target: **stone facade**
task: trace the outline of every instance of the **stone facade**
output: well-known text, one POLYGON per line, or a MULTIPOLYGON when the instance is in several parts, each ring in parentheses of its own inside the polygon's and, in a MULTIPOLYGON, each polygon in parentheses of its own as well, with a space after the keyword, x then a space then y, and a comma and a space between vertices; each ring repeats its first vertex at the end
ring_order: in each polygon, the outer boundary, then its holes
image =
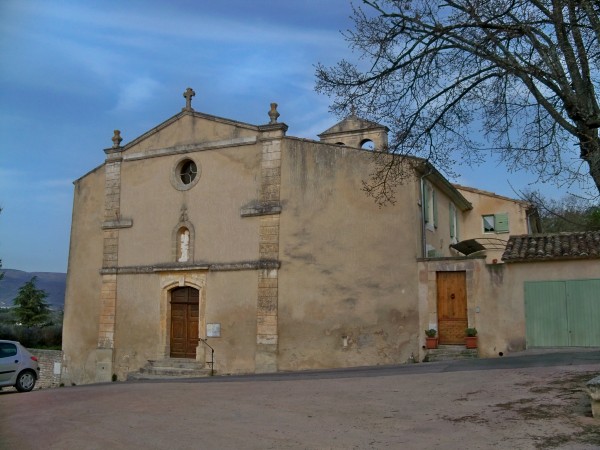
POLYGON ((55 388, 61 385, 62 360, 63 352, 58 350, 29 349, 29 351, 38 358, 40 369, 40 376, 36 383, 35 389, 55 388))
POLYGON ((416 176, 397 191, 397 204, 381 208, 362 192, 362 181, 368 179, 374 165, 370 152, 359 148, 368 140, 380 148, 387 146, 387 128, 352 116, 321 134, 321 142, 286 136, 287 125, 278 121, 277 105, 272 104, 267 125, 253 125, 196 112, 191 105, 193 90, 187 90, 182 111, 124 146, 117 130, 103 164, 76 181, 65 309, 63 382, 77 384, 122 379, 151 360, 171 359, 174 346, 183 345, 200 364, 207 361, 207 342, 215 351, 215 373, 245 373, 402 363, 422 357, 423 330, 436 322, 433 279, 439 271, 466 271, 470 323, 480 323, 473 305, 484 302, 480 279, 486 265, 480 260, 457 258, 451 246, 458 236, 457 228, 468 229, 469 213, 481 220, 480 212, 432 166, 420 160, 410 162, 416 176), (194 292, 195 303, 176 303, 175 292, 194 292))

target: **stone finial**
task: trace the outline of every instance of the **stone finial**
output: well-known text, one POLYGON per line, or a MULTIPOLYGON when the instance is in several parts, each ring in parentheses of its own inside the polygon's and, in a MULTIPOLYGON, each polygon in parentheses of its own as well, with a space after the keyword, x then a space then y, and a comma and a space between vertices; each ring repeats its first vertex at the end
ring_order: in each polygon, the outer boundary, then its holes
POLYGON ((277 120, 280 115, 280 114, 277 110, 278 103, 271 103, 270 106, 270 110, 268 114, 270 118, 270 124, 276 124, 277 120))
POLYGON ((123 139, 122 138, 120 135, 120 130, 114 130, 114 134, 112 138, 113 144, 113 148, 120 148, 120 143, 121 143, 123 139))
POLYGON ((186 99, 186 104, 185 108, 182 109, 182 111, 193 111, 192 107, 191 106, 192 97, 195 96, 195 91, 191 88, 189 86, 183 94, 183 98, 184 96, 186 99))

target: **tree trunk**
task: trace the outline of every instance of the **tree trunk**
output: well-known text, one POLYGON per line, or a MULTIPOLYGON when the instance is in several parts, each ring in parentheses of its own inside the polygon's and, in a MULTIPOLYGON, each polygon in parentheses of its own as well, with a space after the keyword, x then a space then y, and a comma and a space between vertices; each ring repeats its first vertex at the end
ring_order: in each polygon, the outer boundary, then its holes
POLYGON ((581 157, 588 163, 590 174, 594 181, 599 195, 600 195, 600 139, 598 139, 596 131, 596 137, 592 139, 585 139, 580 138, 581 152, 581 157))

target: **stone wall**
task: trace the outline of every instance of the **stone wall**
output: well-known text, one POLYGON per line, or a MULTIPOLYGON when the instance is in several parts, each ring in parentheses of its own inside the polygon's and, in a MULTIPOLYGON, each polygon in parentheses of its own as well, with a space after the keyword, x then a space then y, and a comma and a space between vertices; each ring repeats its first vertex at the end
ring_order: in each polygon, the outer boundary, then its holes
POLYGON ((41 389, 59 387, 61 380, 61 369, 63 352, 59 350, 28 349, 30 352, 38 358, 40 369, 40 377, 36 384, 36 389, 41 389))

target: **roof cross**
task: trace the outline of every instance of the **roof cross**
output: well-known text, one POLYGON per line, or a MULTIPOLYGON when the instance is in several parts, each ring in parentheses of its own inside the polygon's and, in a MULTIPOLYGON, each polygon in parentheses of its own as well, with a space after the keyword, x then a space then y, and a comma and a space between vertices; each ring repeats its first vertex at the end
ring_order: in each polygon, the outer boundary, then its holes
POLYGON ((191 106, 192 97, 196 95, 193 89, 188 87, 184 93, 183 94, 183 95, 186 99, 186 106, 181 110, 188 111, 193 111, 192 107, 191 106))

